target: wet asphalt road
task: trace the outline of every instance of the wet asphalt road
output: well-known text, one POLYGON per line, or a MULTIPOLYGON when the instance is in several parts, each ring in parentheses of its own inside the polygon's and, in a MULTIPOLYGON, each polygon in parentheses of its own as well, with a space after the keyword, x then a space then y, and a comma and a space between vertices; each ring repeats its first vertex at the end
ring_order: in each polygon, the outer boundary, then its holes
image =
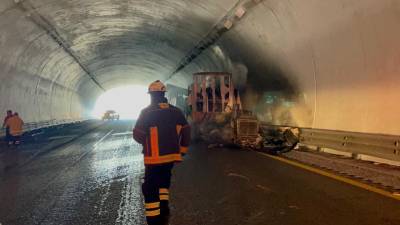
MULTIPOLYGON (((14 224, 18 225, 39 224, 144 224, 141 193, 140 188, 143 171, 143 159, 139 146, 133 142, 131 133, 132 123, 115 122, 104 125, 88 134, 82 136, 72 142, 35 158, 22 166, 13 167, 3 175, 0 186, 1 199, 0 212, 0 222, 5 225, 14 224)), ((18 162, 25 151, 30 151, 25 149, 18 153, 19 149, 12 149, 3 155, 7 154, 7 160, 18 162)))
MULTIPOLYGON (((191 151, 184 162, 175 167, 171 191, 172 225, 250 225, 289 224, 303 225, 318 224, 324 225, 331 224, 400 225, 400 202, 287 165, 253 152, 231 149, 207 149, 204 145, 198 144, 191 147, 191 151)), ((42 145, 27 143, 19 149, 1 149, 0 158, 1 177, 0 186, 0 223, 5 225, 56 224, 115 224, 140 225, 144 224, 143 211, 143 200, 140 189, 143 172, 141 149, 131 138, 132 122, 120 122, 107 123, 71 140, 71 135, 52 137, 42 145), (56 139, 58 148, 43 149, 56 139), (68 143, 60 145, 63 141, 68 143)))

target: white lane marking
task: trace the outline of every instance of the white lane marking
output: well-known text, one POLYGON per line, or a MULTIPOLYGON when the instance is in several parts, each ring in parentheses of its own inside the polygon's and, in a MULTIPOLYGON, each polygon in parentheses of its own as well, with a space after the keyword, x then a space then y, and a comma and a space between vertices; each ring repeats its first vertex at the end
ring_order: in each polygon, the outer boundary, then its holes
POLYGON ((251 180, 247 177, 243 175, 235 173, 229 173, 228 176, 232 177, 236 177, 249 181, 251 180))
POLYGON ((48 140, 52 140, 66 138, 72 138, 76 136, 77 135, 67 135, 65 136, 57 136, 48 138, 48 140))
POLYGON ((113 130, 112 130, 109 132, 93 145, 93 149, 90 150, 85 152, 82 154, 80 156, 73 164, 73 166, 74 166, 78 163, 85 157, 90 153, 95 150, 96 150, 99 144, 113 132, 113 130))
POLYGON ((256 186, 256 187, 266 192, 272 192, 272 190, 271 189, 259 184, 257 185, 256 186))
POLYGON ((109 132, 98 141, 94 144, 94 148, 98 148, 96 147, 105 139, 114 131, 112 130, 109 132))
POLYGON ((131 130, 130 132, 128 131, 129 132, 117 133, 112 134, 112 136, 117 136, 132 135, 133 133, 131 130))

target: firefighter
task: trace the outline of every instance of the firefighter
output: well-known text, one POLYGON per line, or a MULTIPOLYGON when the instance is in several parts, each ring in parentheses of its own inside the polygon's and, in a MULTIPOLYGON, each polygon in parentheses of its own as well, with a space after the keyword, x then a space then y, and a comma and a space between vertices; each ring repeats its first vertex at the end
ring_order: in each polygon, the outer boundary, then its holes
POLYGON ((148 91, 151 97, 151 103, 147 108, 143 109, 139 117, 133 130, 133 138, 143 146, 144 161, 145 167, 145 175, 142 189, 145 200, 145 212, 148 225, 161 225, 168 224, 169 216, 169 190, 171 179, 171 171, 175 163, 182 161, 182 156, 187 153, 190 140, 190 127, 180 109, 169 104, 165 96, 166 88, 163 83, 158 80, 150 84, 148 91))
POLYGON ((8 119, 12 117, 13 116, 12 111, 13 110, 7 110, 7 113, 5 118, 4 119, 3 125, 2 127, 6 129, 6 135, 5 140, 9 145, 11 144, 10 129, 6 124, 8 119))
POLYGON ((23 133, 23 125, 24 123, 22 119, 20 118, 18 113, 16 112, 15 112, 12 117, 7 120, 6 125, 7 126, 9 127, 10 131, 11 141, 10 139, 9 145, 15 144, 17 147, 20 143, 20 139, 23 133))

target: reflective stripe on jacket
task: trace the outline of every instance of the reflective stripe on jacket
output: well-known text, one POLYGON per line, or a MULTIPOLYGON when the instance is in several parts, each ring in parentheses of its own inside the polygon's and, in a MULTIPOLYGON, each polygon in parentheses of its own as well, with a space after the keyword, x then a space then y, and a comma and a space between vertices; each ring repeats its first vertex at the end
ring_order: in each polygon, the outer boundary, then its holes
POLYGON ((22 119, 18 116, 11 116, 6 122, 6 127, 9 127, 10 131, 10 134, 13 136, 17 136, 22 135, 23 131, 23 125, 24 123, 22 119))
POLYGON ((190 128, 181 110, 167 103, 153 104, 141 111, 141 113, 133 131, 133 138, 139 143, 143 145, 144 161, 145 165, 163 164, 168 163, 182 161, 182 157, 181 155, 187 152, 190 141, 190 128))

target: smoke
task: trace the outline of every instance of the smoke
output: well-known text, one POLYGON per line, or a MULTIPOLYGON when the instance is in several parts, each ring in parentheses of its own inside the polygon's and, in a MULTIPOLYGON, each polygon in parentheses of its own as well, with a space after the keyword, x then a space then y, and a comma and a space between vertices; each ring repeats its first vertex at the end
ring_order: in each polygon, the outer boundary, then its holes
POLYGON ((248 73, 248 69, 247 66, 241 63, 234 63, 232 67, 232 73, 233 81, 237 89, 241 90, 245 89, 245 88, 247 84, 248 73))
POLYGON ((288 97, 285 93, 278 91, 270 91, 266 90, 263 92, 257 91, 251 88, 246 89, 246 94, 243 99, 244 107, 249 110, 253 111, 260 121, 265 122, 271 124, 277 125, 300 126, 307 127, 312 125, 313 115, 313 111, 307 104, 304 98, 304 95, 292 96, 288 97))

